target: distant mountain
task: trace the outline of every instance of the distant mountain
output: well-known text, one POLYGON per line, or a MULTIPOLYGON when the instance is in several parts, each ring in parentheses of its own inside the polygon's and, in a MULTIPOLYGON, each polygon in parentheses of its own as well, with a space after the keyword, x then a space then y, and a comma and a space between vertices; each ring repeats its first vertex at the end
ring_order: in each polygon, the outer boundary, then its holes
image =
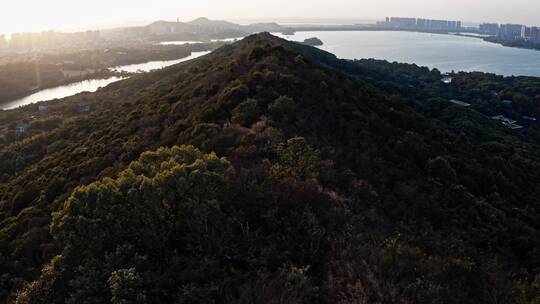
POLYGON ((280 25, 272 22, 273 23, 256 23, 245 26, 243 27, 245 28, 247 27, 250 31, 254 33, 263 32, 281 32, 287 29, 287 28, 280 25))
POLYGON ((189 22, 187 24, 201 26, 219 27, 226 28, 241 29, 251 33, 262 32, 283 31, 284 27, 274 22, 262 23, 257 23, 246 25, 240 25, 225 21, 217 21, 202 17, 189 22))
POLYGON ((236 37, 245 36, 254 33, 268 31, 282 31, 285 29, 276 23, 259 23, 251 25, 240 25, 225 21, 211 20, 207 18, 199 18, 192 21, 184 23, 182 22, 173 22, 161 21, 150 24, 146 27, 150 34, 161 36, 180 34, 190 34, 197 35, 204 38, 221 38, 225 36, 236 37))
MULTIPOLYGON (((536 303, 539 294, 540 244, 540 156, 534 128, 528 138, 506 128, 472 108, 463 108, 441 97, 452 88, 441 82, 441 72, 425 68, 370 60, 346 61, 318 49, 286 41, 264 32, 223 47, 206 56, 148 74, 137 75, 98 91, 47 103, 47 113, 39 113, 38 104, 0 114, 0 124, 8 130, 0 145, 0 298, 10 303, 464 303, 536 303)), ((481 85, 494 87, 512 81, 493 79, 481 85)), ((199 20, 195 24, 209 32, 209 21, 199 20)), ((479 96, 481 90, 474 87, 467 96, 479 96)), ((528 91, 533 80, 525 79, 528 91)))
POLYGON ((186 23, 189 24, 199 26, 213 26, 222 27, 226 28, 227 27, 232 28, 241 27, 238 25, 230 22, 218 20, 211 20, 207 18, 203 17, 201 17, 186 23))

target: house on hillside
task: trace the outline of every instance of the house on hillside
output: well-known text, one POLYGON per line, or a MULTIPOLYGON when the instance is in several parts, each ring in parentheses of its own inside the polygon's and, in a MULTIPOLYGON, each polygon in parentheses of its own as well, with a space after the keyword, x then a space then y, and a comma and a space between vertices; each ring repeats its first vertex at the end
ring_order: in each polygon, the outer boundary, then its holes
POLYGON ((531 126, 537 124, 537 118, 530 116, 522 116, 522 122, 524 125, 525 126, 531 126))
POLYGON ((78 109, 79 111, 84 113, 85 112, 90 112, 91 110, 91 105, 89 103, 85 102, 80 102, 78 106, 78 109))
POLYGON ((2 128, 4 129, 0 129, 0 140, 6 138, 7 136, 8 130, 9 132, 8 128, 2 128))
POLYGON ((517 124, 517 121, 513 120, 502 115, 497 115, 499 116, 493 116, 492 119, 497 120, 504 126, 511 129, 523 129, 523 126, 517 124))
POLYGON ((453 78, 449 76, 445 76, 441 78, 441 82, 442 82, 446 84, 451 84, 453 80, 453 78))
POLYGON ((28 123, 23 122, 16 124, 15 130, 17 134, 23 134, 27 132, 29 126, 28 123))
POLYGON ((48 105, 39 105, 38 107, 38 111, 43 114, 44 114, 48 113, 49 109, 48 105))
POLYGON ((537 122, 537 118, 529 116, 523 116, 522 118, 526 121, 531 123, 535 123, 537 122))

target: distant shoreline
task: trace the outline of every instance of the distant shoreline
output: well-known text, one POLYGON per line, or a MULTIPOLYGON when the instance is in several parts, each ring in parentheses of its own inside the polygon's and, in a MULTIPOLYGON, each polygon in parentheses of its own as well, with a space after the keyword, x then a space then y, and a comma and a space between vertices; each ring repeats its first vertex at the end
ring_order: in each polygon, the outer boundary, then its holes
POLYGON ((536 46, 518 45, 512 44, 507 41, 497 40, 497 37, 491 36, 486 37, 482 36, 473 35, 473 33, 461 32, 457 33, 451 32, 429 31, 402 29, 374 28, 365 25, 359 26, 344 26, 322 25, 320 26, 310 26, 290 27, 291 30, 295 32, 311 32, 324 31, 328 32, 335 31, 346 31, 348 32, 355 31, 392 32, 408 32, 432 34, 449 35, 480 39, 486 42, 500 45, 504 47, 526 49, 540 51, 540 45, 536 46))

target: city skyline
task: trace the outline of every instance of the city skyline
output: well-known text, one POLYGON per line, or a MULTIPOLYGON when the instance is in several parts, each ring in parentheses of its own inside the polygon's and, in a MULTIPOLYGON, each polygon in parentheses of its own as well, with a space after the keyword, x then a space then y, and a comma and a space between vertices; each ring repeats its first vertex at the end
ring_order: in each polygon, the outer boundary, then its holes
POLYGON ((332 13, 328 13, 328 2, 300 0, 293 3, 283 0, 263 1, 231 0, 227 1, 209 0, 201 0, 194 3, 180 3, 170 0, 147 1, 139 0, 128 1, 124 0, 112 1, 98 0, 86 3, 63 0, 47 1, 27 0, 11 1, 3 5, 0 11, 0 33, 31 32, 50 30, 78 30, 127 25, 137 25, 159 19, 174 20, 188 20, 203 16, 215 19, 234 20, 273 21, 303 19, 339 19, 351 22, 365 20, 382 20, 387 15, 436 19, 459 20, 471 23, 493 22, 500 23, 516 23, 530 25, 537 25, 537 12, 540 7, 540 3, 528 0, 518 0, 511 2, 499 0, 479 0, 474 2, 462 0, 440 0, 436 6, 427 0, 410 0, 402 1, 397 5, 393 0, 364 0, 360 1, 346 0, 339 0, 332 2, 332 13), (501 12, 505 13, 503 18, 501 12))

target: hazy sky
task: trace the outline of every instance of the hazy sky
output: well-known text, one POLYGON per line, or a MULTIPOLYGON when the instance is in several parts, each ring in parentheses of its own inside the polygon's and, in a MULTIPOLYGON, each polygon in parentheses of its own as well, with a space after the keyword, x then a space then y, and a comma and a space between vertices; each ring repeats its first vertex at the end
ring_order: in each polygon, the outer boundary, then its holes
POLYGON ((449 19, 477 22, 485 21, 508 22, 516 22, 534 25, 539 25, 540 0, 327 0, 323 1, 315 0, 83 0, 0 0, 0 32, 31 31, 50 29, 75 29, 90 26, 116 25, 128 22, 143 22, 158 19, 179 19, 186 20, 201 16, 232 20, 250 19, 315 18, 376 19, 388 16, 407 16, 449 19))

